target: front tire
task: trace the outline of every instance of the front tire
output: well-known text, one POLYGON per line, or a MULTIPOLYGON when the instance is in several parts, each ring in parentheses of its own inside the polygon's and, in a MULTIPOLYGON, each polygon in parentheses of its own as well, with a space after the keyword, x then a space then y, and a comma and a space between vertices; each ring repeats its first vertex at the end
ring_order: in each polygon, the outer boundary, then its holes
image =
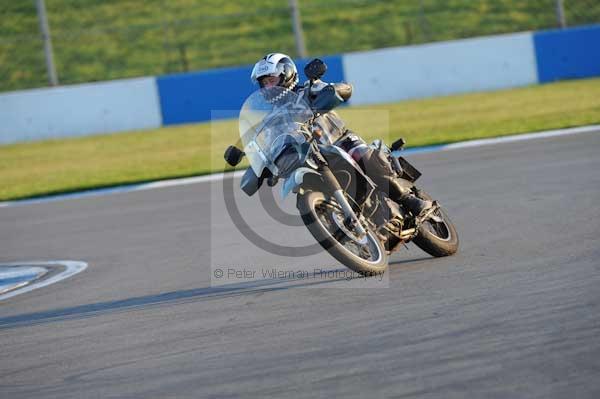
POLYGON ((385 271, 388 265, 386 249, 373 231, 367 230, 367 235, 361 240, 353 239, 350 234, 345 233, 339 224, 341 210, 337 205, 327 199, 323 193, 315 191, 297 195, 297 207, 307 228, 322 247, 326 250, 337 260, 352 270, 360 274, 368 276, 379 275, 385 271))
MULTIPOLYGON (((443 257, 452 255, 457 252, 459 245, 459 238, 455 227, 445 211, 441 207, 433 213, 443 221, 441 223, 430 219, 425 220, 419 228, 418 235, 412 240, 416 245, 424 251, 435 257, 443 257)), ((432 197, 424 191, 417 190, 417 196, 422 199, 432 201, 432 197)))

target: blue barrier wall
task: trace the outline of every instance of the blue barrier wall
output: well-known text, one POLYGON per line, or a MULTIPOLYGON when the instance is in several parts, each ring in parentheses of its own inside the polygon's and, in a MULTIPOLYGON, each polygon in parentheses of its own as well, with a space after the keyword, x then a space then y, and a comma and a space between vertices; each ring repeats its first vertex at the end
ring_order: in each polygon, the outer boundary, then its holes
MULTIPOLYGON (((253 65, 240 67, 220 69, 202 72, 163 76, 157 78, 158 89, 162 113, 163 124, 167 125, 206 121, 211 120, 211 111, 217 111, 220 118, 236 117, 243 102, 257 87, 252 84, 250 77, 253 65)), ((341 56, 329 56, 322 59, 328 64, 327 80, 340 81, 344 78, 341 56)), ((306 79, 302 72, 307 60, 297 60, 301 83, 306 79)))
POLYGON ((600 75, 600 25, 592 25, 592 26, 573 28, 565 30, 558 30, 533 33, 537 63, 539 82, 543 83, 566 79, 575 79, 586 78, 600 75))

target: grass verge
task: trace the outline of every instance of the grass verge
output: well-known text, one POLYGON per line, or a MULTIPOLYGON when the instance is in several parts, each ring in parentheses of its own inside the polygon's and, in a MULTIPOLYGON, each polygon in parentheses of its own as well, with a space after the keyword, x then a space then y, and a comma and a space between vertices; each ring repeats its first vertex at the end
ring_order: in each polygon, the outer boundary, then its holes
MULTIPOLYGON (((148 131, 84 137, 0 146, 0 200, 17 199, 146 181, 205 174, 224 170, 222 155, 227 145, 237 140, 237 120, 217 122, 169 127, 148 131)), ((354 107, 341 109, 340 113, 349 127, 368 140, 380 137, 391 138, 404 137, 410 146, 441 144, 465 140, 600 123, 600 79, 589 79, 536 86, 511 90, 408 101, 367 107, 354 107)))
MULTIPOLYGON (((274 50, 296 56, 289 2, 279 0, 90 0, 45 0, 58 78, 62 85, 140 76, 150 76, 253 63, 274 50)), ((418 0, 298 0, 308 56, 315 56, 515 32, 553 28, 557 26, 554 0, 418 0)), ((0 91, 47 86, 47 76, 35 0, 2 0, 0 4, 0 91)), ((600 22, 600 9, 593 0, 563 2, 569 27, 600 22)))

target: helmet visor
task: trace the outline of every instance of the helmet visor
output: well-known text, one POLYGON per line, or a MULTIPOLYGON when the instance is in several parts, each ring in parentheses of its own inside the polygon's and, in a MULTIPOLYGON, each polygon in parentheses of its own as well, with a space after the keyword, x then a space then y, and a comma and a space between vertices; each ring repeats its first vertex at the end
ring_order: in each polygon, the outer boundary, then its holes
POLYGON ((273 75, 269 75, 261 76, 258 80, 258 81, 260 88, 268 88, 278 86, 280 85, 282 81, 282 77, 279 75, 271 74, 273 75))

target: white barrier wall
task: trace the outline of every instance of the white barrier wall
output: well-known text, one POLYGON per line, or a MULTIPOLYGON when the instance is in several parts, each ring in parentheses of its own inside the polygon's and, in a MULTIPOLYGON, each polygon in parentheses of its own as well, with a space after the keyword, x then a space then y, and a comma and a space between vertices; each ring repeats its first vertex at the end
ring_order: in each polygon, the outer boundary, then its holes
POLYGON ((69 136, 81 136, 98 133, 105 133, 161 127, 161 112, 155 78, 149 77, 61 87, 30 90, 0 94, 0 144, 69 136))
POLYGON ((406 99, 508 88, 538 83, 533 37, 531 32, 469 39, 455 41, 354 53, 342 55, 345 79, 354 85, 352 105, 392 102, 406 99))

